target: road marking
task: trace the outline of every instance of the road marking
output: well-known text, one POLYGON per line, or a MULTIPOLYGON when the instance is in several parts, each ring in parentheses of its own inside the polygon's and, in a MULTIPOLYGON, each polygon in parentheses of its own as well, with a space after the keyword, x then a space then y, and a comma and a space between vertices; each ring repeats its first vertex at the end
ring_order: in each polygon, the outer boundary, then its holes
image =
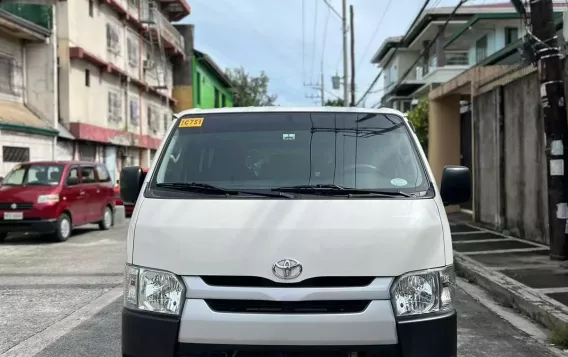
POLYGON ((64 318, 49 326, 45 329, 23 341, 0 355, 0 357, 32 357, 48 347, 57 340, 87 320, 122 296, 123 292, 122 286, 111 289, 88 304, 77 310, 64 318))

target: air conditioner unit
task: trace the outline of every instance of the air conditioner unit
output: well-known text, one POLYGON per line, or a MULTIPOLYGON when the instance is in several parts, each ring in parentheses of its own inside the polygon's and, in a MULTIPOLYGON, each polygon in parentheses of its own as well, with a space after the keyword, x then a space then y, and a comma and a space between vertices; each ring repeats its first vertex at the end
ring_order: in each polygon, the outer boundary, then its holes
POLYGON ((143 63, 143 69, 148 70, 153 69, 155 66, 156 65, 154 61, 152 60, 144 60, 143 63))

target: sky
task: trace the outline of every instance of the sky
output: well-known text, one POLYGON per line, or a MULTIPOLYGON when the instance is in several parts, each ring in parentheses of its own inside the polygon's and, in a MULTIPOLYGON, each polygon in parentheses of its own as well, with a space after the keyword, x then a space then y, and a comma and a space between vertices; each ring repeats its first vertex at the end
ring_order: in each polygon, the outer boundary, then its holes
MULTIPOLYGON (((285 106, 311 106, 320 104, 320 98, 307 98, 319 95, 319 89, 314 89, 310 84, 319 84, 323 68, 324 78, 325 100, 343 96, 343 90, 332 90, 331 76, 343 74, 341 18, 326 6, 325 0, 187 0, 193 12, 181 22, 195 24, 195 48, 209 54, 222 69, 244 67, 252 76, 258 76, 263 70, 270 79, 269 92, 278 96, 277 104, 285 106)), ((347 0, 347 4, 354 7, 356 87, 356 99, 364 93, 380 71, 370 60, 386 37, 404 35, 425 0, 347 0)), ((383 82, 381 77, 363 104, 369 107, 380 101, 383 82)), ((459 0, 431 0, 430 6, 455 6, 459 0)), ((341 13, 341 0, 327 0, 337 12, 341 13)), ((494 0, 470 0, 466 5, 499 2, 494 0)))

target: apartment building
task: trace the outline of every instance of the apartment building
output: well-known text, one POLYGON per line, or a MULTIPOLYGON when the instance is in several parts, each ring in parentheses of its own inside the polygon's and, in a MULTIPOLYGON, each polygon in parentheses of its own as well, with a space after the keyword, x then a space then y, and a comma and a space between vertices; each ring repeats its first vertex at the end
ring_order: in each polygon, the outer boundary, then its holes
POLYGON ((104 161, 115 180, 122 167, 132 165, 149 166, 156 150, 171 120, 176 102, 172 95, 174 62, 185 59, 184 36, 170 23, 182 19, 191 13, 186 0, 75 0, 57 2, 57 20, 59 87, 59 120, 69 131, 75 140, 71 141, 59 140, 58 159, 72 159, 104 161))
POLYGON ((414 21, 404 36, 389 38, 384 41, 373 57, 371 62, 384 70, 384 94, 380 105, 392 107, 405 112, 411 109, 413 100, 425 97, 431 89, 450 80, 473 66, 483 64, 486 59, 507 46, 517 42, 526 33, 523 24, 511 3, 502 3, 462 6, 450 20, 442 34, 436 37, 441 27, 445 24, 454 8, 452 7, 433 8, 426 11, 414 21), (424 56, 419 55, 424 51, 424 56))
POLYGON ((58 135, 56 102, 57 98, 56 82, 57 78, 56 65, 56 43, 53 28, 53 7, 41 5, 6 4, 2 3, 0 9, 0 176, 5 176, 17 163, 30 160, 53 160, 55 153, 56 139, 58 135))

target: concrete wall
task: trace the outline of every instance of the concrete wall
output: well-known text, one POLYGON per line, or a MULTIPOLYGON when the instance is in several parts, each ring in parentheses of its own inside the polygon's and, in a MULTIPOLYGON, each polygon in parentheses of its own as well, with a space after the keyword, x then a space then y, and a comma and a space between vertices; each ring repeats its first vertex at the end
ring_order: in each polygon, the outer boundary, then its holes
POLYGON ((14 166, 18 162, 3 162, 2 147, 5 146, 29 148, 29 157, 30 161, 45 161, 54 159, 54 141, 51 137, 35 135, 26 133, 21 133, 3 130, 0 130, 0 176, 5 176, 14 166))
POLYGON ((473 98, 475 124, 476 180, 476 217, 478 221, 497 228, 510 231, 513 235, 548 244, 546 163, 544 151, 544 132, 540 102, 538 77, 533 73, 473 98), (503 125, 500 132, 500 115, 503 125))

